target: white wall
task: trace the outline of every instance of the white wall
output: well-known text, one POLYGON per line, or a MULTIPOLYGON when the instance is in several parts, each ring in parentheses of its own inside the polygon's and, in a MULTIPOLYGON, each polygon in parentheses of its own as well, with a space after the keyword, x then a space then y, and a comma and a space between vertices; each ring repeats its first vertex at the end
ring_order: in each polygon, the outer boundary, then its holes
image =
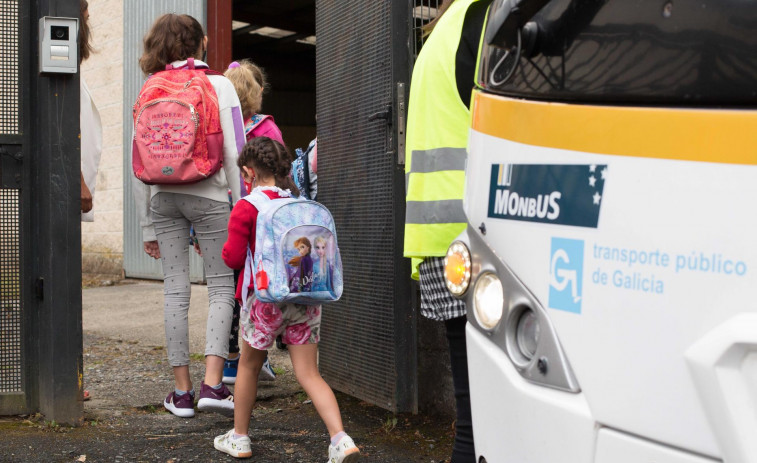
POLYGON ((124 128, 123 111, 123 0, 89 0, 90 24, 92 32, 92 42, 96 51, 81 67, 82 75, 86 80, 101 116, 103 125, 103 149, 94 198, 95 222, 82 224, 83 272, 89 274, 121 275, 123 266, 123 132, 124 128))

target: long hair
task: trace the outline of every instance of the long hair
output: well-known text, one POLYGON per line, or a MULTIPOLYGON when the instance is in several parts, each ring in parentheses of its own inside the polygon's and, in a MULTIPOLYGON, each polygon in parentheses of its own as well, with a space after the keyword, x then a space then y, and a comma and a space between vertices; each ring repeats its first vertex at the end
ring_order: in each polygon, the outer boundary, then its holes
POLYGON ((234 86, 240 101, 244 118, 247 119, 261 110, 262 96, 267 86, 266 76, 262 69, 249 60, 244 60, 237 62, 238 66, 231 67, 224 72, 224 75, 231 81, 234 86))
POLYGON ((455 0, 444 0, 441 6, 438 7, 436 17, 431 21, 422 27, 423 33, 424 38, 431 34, 431 33, 443 15, 454 1, 455 0))
POLYGON ((167 65, 175 61, 181 61, 194 56, 199 50, 202 45, 205 34, 199 22, 191 16, 185 14, 181 15, 175 14, 164 14, 157 19, 143 40, 144 50, 139 62, 142 71, 147 75, 164 70, 167 65))
POLYGON ((90 42, 91 38, 91 31, 88 19, 89 18, 84 16, 88 9, 88 4, 87 0, 80 0, 79 26, 78 41, 79 54, 78 63, 81 64, 84 60, 88 59, 95 50, 90 42))
POLYGON ((293 158, 287 148, 277 141, 267 137, 262 136, 253 138, 244 147, 237 160, 237 164, 240 168, 245 167, 249 167, 254 168, 257 172, 261 172, 274 177, 276 186, 282 189, 291 191, 293 195, 298 196, 300 193, 290 176, 293 158))

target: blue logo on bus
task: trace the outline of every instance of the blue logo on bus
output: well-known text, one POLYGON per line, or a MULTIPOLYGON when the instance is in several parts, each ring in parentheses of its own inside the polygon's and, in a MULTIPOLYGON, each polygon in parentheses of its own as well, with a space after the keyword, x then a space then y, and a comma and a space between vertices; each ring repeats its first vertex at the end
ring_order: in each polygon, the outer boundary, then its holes
POLYGON ((517 164, 493 164, 491 170, 489 200, 487 216, 491 218, 520 221, 597 228, 604 192, 604 186, 608 173, 608 165, 561 165, 517 164))
POLYGON ((564 238, 552 238, 551 245, 549 303, 550 308, 579 314, 581 313, 584 241, 564 238))

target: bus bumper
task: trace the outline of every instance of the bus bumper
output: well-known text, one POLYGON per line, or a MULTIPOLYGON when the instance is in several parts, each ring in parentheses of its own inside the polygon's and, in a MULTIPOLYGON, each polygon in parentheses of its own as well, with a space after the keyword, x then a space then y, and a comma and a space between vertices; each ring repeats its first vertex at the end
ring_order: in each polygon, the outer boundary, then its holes
POLYGON ((583 394, 565 392, 529 383, 518 373, 503 350, 490 341, 487 337, 468 323, 466 330, 474 440, 478 460, 483 457, 490 463, 589 463, 593 461, 596 427, 583 394))
POLYGON ((701 456, 612 429, 595 422, 583 393, 570 393, 530 383, 518 373, 505 353, 472 325, 468 324, 466 329, 472 415, 474 439, 477 461, 491 463, 633 463, 652 461, 656 463, 712 463, 720 461, 701 456))

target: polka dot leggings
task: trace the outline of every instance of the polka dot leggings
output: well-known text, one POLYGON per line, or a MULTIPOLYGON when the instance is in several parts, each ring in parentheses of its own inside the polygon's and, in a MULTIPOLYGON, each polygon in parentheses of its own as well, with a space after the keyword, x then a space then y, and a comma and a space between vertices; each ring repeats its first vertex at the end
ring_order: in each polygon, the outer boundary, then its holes
POLYGON ((189 348, 188 315, 190 295, 189 260, 189 241, 190 225, 193 225, 201 248, 208 290, 209 308, 207 325, 205 354, 227 358, 229 350, 229 335, 234 304, 234 283, 233 272, 224 263, 221 256, 222 249, 227 237, 229 210, 228 202, 217 201, 193 195, 167 192, 160 192, 151 198, 151 212, 160 251, 164 277, 164 316, 168 359, 172 366, 189 365, 189 348))

